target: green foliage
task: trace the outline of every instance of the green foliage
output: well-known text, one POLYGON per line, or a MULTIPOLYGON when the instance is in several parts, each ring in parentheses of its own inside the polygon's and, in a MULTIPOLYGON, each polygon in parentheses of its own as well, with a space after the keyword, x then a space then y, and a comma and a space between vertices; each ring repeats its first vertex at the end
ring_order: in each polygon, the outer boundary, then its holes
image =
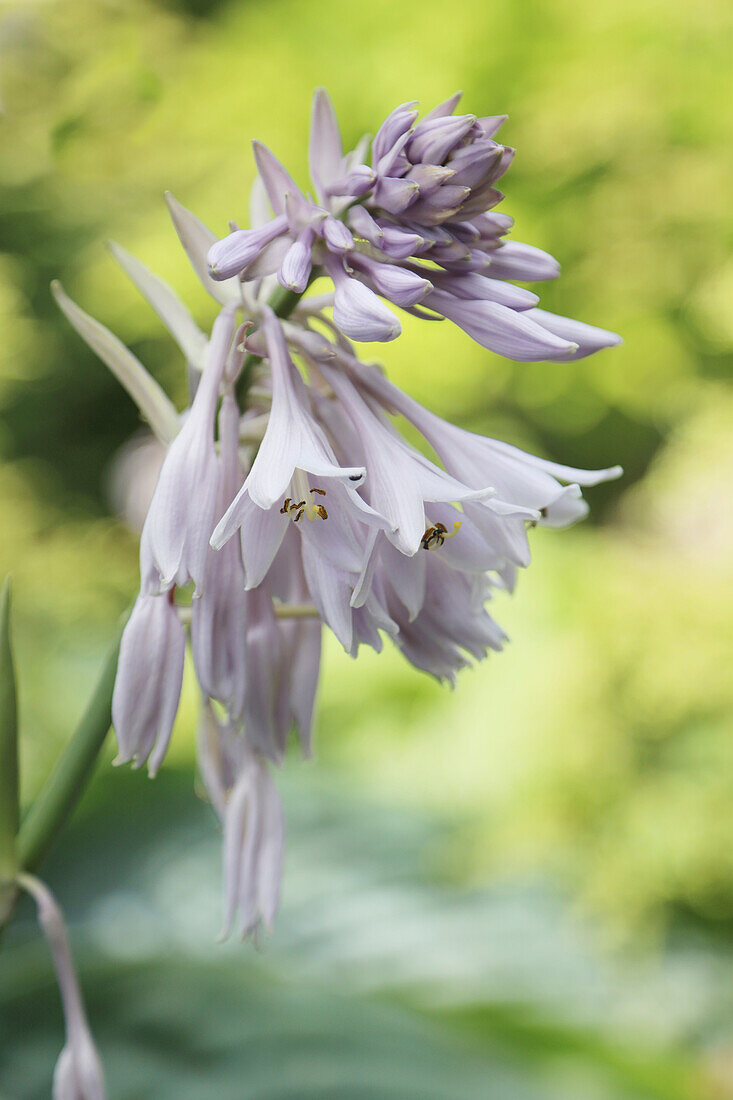
MULTIPOLYGON (((119 773, 101 778, 47 872, 71 918, 89 1010, 114 1097, 239 1097, 290 1100, 317 1096, 441 1100, 715 1100, 715 1068, 691 1049, 687 1003, 695 994, 707 1022, 696 1043, 714 1041, 732 971, 729 958, 700 998, 695 967, 676 975, 674 957, 646 967, 643 974, 601 961, 597 933, 575 918, 547 883, 448 892, 420 867, 419 854, 439 842, 444 829, 428 817, 369 804, 339 778, 292 763, 284 783, 290 839, 283 910, 274 936, 257 951, 237 943, 217 944, 219 830, 213 812, 192 797, 190 775, 168 769, 153 785, 141 774, 119 773), (663 996, 672 987, 681 1003, 663 996)), ((47 1095, 50 1067, 61 1042, 61 1012, 28 904, 6 945, 0 983, 0 1088, 24 1100, 47 1095)))

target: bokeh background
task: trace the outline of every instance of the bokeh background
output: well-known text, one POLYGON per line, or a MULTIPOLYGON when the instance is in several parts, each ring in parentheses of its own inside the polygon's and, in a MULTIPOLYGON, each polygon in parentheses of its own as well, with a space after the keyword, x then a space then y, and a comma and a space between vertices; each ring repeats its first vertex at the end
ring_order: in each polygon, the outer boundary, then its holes
MULTIPOLYGON (((346 3, 340 0, 28 0, 0 6, 0 572, 14 573, 25 801, 31 801, 83 708, 118 618, 136 592, 136 538, 114 517, 108 488, 117 450, 141 427, 131 403, 53 308, 51 277, 130 345, 181 403, 184 371, 173 346, 103 247, 111 236, 165 277, 206 325, 212 308, 188 267, 161 202, 166 188, 222 234, 230 217, 246 222, 253 163, 248 141, 259 136, 304 183, 310 93, 323 83, 333 95, 347 143, 374 129, 394 104, 418 97, 427 108, 462 86, 469 111, 510 114, 501 139, 518 148, 503 208, 516 218, 514 237, 546 248, 561 260, 565 275, 542 291, 545 307, 622 332, 625 346, 576 364, 510 364, 477 347, 452 326, 405 321, 405 338, 378 351, 394 379, 444 416, 572 465, 624 464, 624 480, 590 491, 592 519, 570 532, 534 532, 534 564, 496 613, 514 641, 505 653, 462 675, 453 694, 414 671, 392 650, 353 661, 327 642, 315 763, 289 758, 282 781, 290 831, 282 912, 274 937, 262 946, 219 944, 219 826, 194 781, 195 696, 190 684, 166 765, 157 781, 111 769, 111 745, 90 791, 45 869, 66 911, 113 1098, 312 1098, 711 1100, 733 1096, 733 508, 733 398, 729 386, 733 332, 730 186, 733 14, 729 0, 482 0, 346 3)), ((5 940, 0 961, 0 1095, 6 1100, 45 1098, 63 1028, 50 966, 27 906, 5 940)))

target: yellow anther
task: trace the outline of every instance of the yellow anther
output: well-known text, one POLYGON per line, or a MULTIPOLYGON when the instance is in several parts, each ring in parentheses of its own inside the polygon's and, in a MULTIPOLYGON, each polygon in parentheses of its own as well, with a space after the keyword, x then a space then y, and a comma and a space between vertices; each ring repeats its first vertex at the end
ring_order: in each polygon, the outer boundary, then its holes
MULTIPOLYGON (((289 515, 295 523, 298 523, 304 515, 310 520, 317 518, 324 520, 328 519, 328 514, 324 506, 313 502, 309 503, 305 500, 295 501, 289 497, 284 500, 283 505, 280 510, 280 514, 289 515)), ((309 494, 316 494, 320 496, 326 496, 326 491, 319 488, 308 489, 309 494)))

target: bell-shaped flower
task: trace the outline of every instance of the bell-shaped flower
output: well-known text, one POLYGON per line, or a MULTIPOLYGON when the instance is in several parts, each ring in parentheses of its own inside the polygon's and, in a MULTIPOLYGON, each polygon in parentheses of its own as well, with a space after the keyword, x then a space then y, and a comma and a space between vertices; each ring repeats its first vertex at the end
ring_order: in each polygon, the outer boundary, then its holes
POLYGON ((65 1024, 66 1040, 56 1065, 53 1078, 52 1094, 53 1100, 104 1100, 106 1094, 102 1065, 90 1031, 72 958, 63 915, 51 891, 39 879, 23 873, 19 878, 20 885, 33 897, 37 907, 38 919, 50 950, 60 992, 65 1024))
POLYGON ((403 554, 411 555, 417 552, 426 529, 425 502, 457 502, 489 498, 496 490, 489 484, 470 488, 460 480, 440 469, 408 445, 365 401, 345 374, 323 364, 321 369, 350 419, 365 454, 367 475, 365 492, 368 503, 388 522, 387 536, 403 554))
MULTIPOLYGON (((296 471, 303 471, 320 478, 335 478, 353 486, 361 483, 365 472, 363 468, 339 466, 327 437, 310 412, 305 385, 290 359, 281 325, 271 310, 265 309, 264 328, 272 381, 272 403, 269 421, 260 448, 242 488, 214 531, 211 542, 215 548, 221 547, 239 528, 252 505, 266 511, 276 504, 282 506, 296 471)), ((269 536, 272 529, 283 531, 283 524, 272 516, 267 522, 269 536)))
MULTIPOLYGON (((224 705, 231 720, 240 719, 244 710, 247 676, 247 602, 244 571, 239 545, 235 539, 216 552, 209 547, 203 592, 193 603, 191 625, 191 643, 197 679, 203 692, 224 705)), ((224 395, 219 415, 219 442, 220 446, 217 514, 222 515, 242 485, 242 472, 239 460, 239 412, 231 387, 224 395)))
POLYGON ((501 650, 506 640, 505 634, 483 607, 484 601, 491 596, 492 582, 486 577, 475 577, 454 571, 437 556, 429 556, 426 563, 425 594, 421 611, 411 618, 394 590, 389 605, 391 614, 400 627, 394 642, 410 662, 440 680, 454 684, 456 672, 470 664, 469 656, 477 660, 483 659, 489 650, 501 650))
POLYGON ((172 593, 153 595, 140 593, 123 633, 112 702, 112 721, 117 739, 119 751, 116 763, 134 761, 133 766, 139 768, 148 760, 149 774, 155 775, 167 749, 180 698, 185 654, 185 633, 172 600, 172 593))
POLYGON ((215 519, 217 495, 218 465, 214 441, 214 425, 220 385, 235 326, 235 305, 224 307, 215 322, 207 353, 206 364, 188 416, 181 430, 169 448, 161 470, 141 538, 141 561, 143 590, 147 592, 166 591, 175 585, 182 586, 193 580, 198 595, 204 582, 209 540, 215 519))
POLYGON ((224 917, 221 937, 226 938, 236 924, 241 937, 257 933, 261 926, 270 931, 278 908, 284 840, 284 825, 281 802, 266 760, 251 747, 245 734, 231 725, 219 725, 209 705, 204 705, 199 734, 199 759, 202 776, 214 806, 222 821, 224 836, 223 851, 224 917))
MULTIPOLYGON (((526 509, 530 514, 517 518, 519 523, 528 518, 544 522, 556 501, 562 498, 565 503, 553 522, 560 523, 564 514, 579 519, 578 509, 569 506, 576 489, 568 496, 568 488, 560 482, 589 486, 619 477, 623 470, 618 466, 600 470, 586 470, 565 466, 531 455, 512 445, 473 433, 445 421, 405 394, 374 367, 360 362, 358 374, 347 356, 338 351, 337 359, 345 365, 356 382, 364 387, 386 407, 400 413, 414 425, 434 449, 448 472, 468 486, 477 489, 489 483, 497 490, 495 499, 487 501, 485 510, 511 520, 511 510, 526 509)), ((465 509, 478 510, 468 500, 465 509)))
POLYGON ((281 744, 284 751, 286 734, 294 727, 303 753, 308 756, 311 750, 314 708, 320 670, 322 625, 320 619, 299 612, 305 612, 312 601, 303 570, 301 546, 292 524, 266 580, 266 590, 278 607, 284 611, 289 607, 299 613, 277 617, 279 666, 278 675, 277 712, 279 727, 282 732, 281 744))

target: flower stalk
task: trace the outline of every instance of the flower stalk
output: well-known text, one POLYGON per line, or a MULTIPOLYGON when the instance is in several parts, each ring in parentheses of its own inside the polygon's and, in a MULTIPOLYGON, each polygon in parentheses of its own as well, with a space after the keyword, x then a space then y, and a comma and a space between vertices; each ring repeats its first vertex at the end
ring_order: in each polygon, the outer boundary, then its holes
MULTIPOLYGON (((298 292, 278 286, 273 291, 269 299, 268 304, 277 317, 284 320, 290 316, 305 292, 298 292)), ((251 384, 254 367, 261 361, 261 357, 252 353, 247 353, 235 388, 235 393, 240 410, 244 412, 246 408, 248 391, 251 384)))
POLYGON ((40 793, 27 814, 18 834, 18 864, 26 871, 34 871, 44 858, 83 792, 91 776, 98 756, 105 742, 111 723, 111 704, 123 623, 121 623, 101 674, 81 720, 40 793))
POLYGON ((0 928, 5 917, 13 908, 16 892, 14 880, 17 869, 16 841, 19 823, 19 790, 17 706, 15 676, 10 627, 11 597, 11 580, 7 577, 0 591, 0 928))

